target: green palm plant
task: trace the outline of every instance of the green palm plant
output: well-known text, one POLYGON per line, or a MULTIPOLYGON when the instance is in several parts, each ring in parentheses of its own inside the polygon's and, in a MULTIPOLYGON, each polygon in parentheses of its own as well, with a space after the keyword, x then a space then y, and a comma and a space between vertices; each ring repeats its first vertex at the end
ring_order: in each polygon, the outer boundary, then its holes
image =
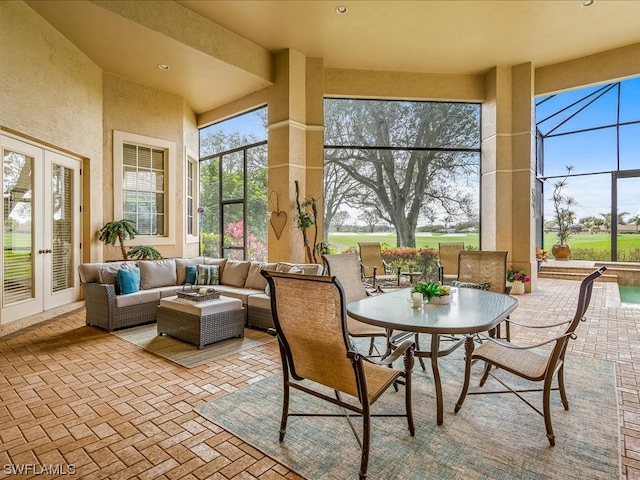
POLYGON ((127 253, 124 246, 124 240, 127 238, 133 239, 138 232, 131 221, 127 219, 121 219, 123 220, 112 221, 105 224, 99 231, 98 239, 108 245, 115 245, 117 241, 120 246, 123 260, 127 260, 127 253))
POLYGON ((129 249, 127 253, 128 257, 131 258, 141 260, 155 260, 163 258, 161 254, 158 250, 151 246, 139 245, 140 246, 135 246, 129 249))

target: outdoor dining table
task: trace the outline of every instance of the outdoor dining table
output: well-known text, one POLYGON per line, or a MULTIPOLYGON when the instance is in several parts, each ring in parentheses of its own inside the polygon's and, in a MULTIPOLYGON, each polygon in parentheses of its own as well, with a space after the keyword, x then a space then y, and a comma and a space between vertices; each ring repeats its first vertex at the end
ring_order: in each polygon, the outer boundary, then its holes
MULTIPOLYGON (((450 304, 439 305, 426 303, 419 308, 412 308, 411 288, 404 288, 356 301, 347 305, 348 314, 353 318, 365 323, 385 328, 389 337, 400 332, 431 334, 430 351, 416 350, 415 357, 430 358, 436 392, 437 424, 443 424, 443 398, 441 382, 438 367, 438 357, 445 356, 451 353, 464 342, 466 358, 465 369, 471 369, 470 358, 474 348, 474 338, 475 334, 492 330, 515 310, 518 303, 516 299, 506 294, 497 293, 471 288, 462 288, 452 289, 450 304), (463 335, 447 348, 440 350, 441 336, 463 335)), ((464 397, 468 389, 468 375, 466 375, 460 399, 464 397)))

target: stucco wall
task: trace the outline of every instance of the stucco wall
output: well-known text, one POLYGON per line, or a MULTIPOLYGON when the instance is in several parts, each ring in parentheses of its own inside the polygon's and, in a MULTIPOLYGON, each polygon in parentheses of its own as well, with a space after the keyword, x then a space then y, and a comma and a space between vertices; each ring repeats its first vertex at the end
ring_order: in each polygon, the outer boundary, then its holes
MULTIPOLYGON (((185 193, 185 138, 193 144, 188 146, 194 153, 198 151, 197 134, 191 130, 185 133, 185 123, 195 126, 195 114, 185 105, 182 97, 140 84, 112 74, 103 73, 103 164, 102 173, 105 185, 103 198, 105 215, 104 222, 114 220, 113 173, 113 132, 117 130, 176 143, 176 156, 171 175, 167 179, 171 184, 170 201, 174 214, 170 219, 170 228, 175 240, 173 244, 162 244, 149 237, 137 237, 133 240, 127 241, 127 245, 145 244, 155 246, 165 257, 185 255, 184 201, 185 193)), ((119 253, 112 247, 105 247, 104 254, 106 259, 119 258, 119 253)))
MULTIPOLYGON (((102 198, 102 180, 99 168, 94 168, 102 162, 102 71, 79 50, 24 3, 1 1, 0 9, 0 125, 5 129, 84 158, 85 173, 91 170, 93 174, 84 176, 84 194, 90 190, 97 198, 102 198)), ((83 217, 86 232, 93 231, 102 221, 102 205, 98 204, 96 210, 85 209, 83 217)), ((90 241, 89 235, 83 235, 83 243, 86 247, 90 241)), ((97 260, 97 256, 90 257, 90 249, 85 249, 88 257, 97 260)))

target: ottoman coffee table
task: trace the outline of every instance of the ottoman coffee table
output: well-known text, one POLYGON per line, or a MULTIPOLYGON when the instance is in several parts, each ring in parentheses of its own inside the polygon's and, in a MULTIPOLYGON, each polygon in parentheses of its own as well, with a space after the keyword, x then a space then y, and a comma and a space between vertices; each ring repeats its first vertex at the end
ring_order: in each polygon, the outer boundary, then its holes
POLYGON ((197 302, 176 296, 160 299, 160 304, 157 311, 157 329, 158 335, 167 335, 195 345, 200 349, 209 344, 236 337, 244 337, 245 312, 241 300, 229 297, 221 296, 216 299, 197 302))

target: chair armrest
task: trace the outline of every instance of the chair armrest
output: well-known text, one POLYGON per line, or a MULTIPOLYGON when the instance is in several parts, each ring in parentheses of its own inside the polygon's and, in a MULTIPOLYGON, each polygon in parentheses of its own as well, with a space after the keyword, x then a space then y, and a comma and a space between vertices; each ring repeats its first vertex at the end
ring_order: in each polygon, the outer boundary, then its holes
POLYGON ((367 360, 378 365, 389 366, 395 361, 406 353, 410 349, 415 349, 415 342, 412 340, 404 340, 401 344, 397 345, 390 355, 378 361, 374 361, 368 358, 367 360))
POLYGON ((519 345, 493 337, 487 336, 483 334, 478 334, 482 340, 487 340, 506 348, 514 350, 527 350, 537 348, 557 341, 567 336, 575 338, 575 333, 566 333, 561 335, 540 343, 531 345, 519 345))
POLYGON ((444 267, 441 263, 439 257, 437 260, 438 276, 439 281, 442 285, 444 282, 444 267))
POLYGON ((571 322, 571 319, 557 323, 553 324, 541 325, 527 324, 509 319, 507 319, 508 322, 512 324, 520 326, 525 328, 538 329, 551 328, 560 326, 565 325, 571 322))

